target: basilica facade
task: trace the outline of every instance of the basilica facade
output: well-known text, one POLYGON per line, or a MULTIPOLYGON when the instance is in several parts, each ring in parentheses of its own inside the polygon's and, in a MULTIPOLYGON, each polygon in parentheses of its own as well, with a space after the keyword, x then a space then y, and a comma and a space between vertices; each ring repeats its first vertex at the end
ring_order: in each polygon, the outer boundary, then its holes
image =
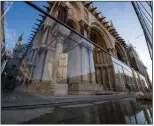
MULTIPOLYGON (((54 20, 48 17, 41 16, 42 18, 38 20, 42 22, 38 28, 36 34, 28 51, 26 59, 31 74, 31 78, 26 87, 26 90, 31 91, 49 92, 53 95, 85 94, 92 94, 96 91, 100 91, 107 90, 117 91, 121 92, 131 90, 138 91, 144 89, 149 88, 146 83, 146 79, 142 78, 138 78, 143 75, 141 75, 130 67, 130 63, 126 48, 125 40, 120 37, 113 24, 112 21, 106 21, 106 17, 102 15, 97 11, 97 7, 93 7, 92 2, 70 2, 52 2, 48 8, 47 7, 47 12, 56 19, 70 27, 68 28, 54 20), (134 78, 135 74, 138 77, 134 78), (78 32, 81 36, 77 34, 78 32)), ((24 83, 28 83, 27 82, 25 77, 24 83)))

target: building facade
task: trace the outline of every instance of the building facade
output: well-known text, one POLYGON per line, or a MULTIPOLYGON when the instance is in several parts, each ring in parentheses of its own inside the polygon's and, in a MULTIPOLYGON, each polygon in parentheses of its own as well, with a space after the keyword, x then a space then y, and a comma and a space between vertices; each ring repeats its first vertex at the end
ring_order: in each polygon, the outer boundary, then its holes
MULTIPOLYGON (((1 76, 2 78, 2 89, 5 90, 12 90, 19 85, 17 85, 18 81, 17 83, 17 78, 19 78, 26 79, 31 75, 27 76, 27 73, 30 74, 26 71, 28 71, 24 61, 23 58, 26 52, 27 48, 27 44, 23 44, 22 42, 23 38, 23 34, 21 34, 18 39, 13 50, 12 54, 7 50, 6 49, 5 54, 10 58, 7 58, 7 64, 6 64, 2 74, 1 76), (23 71, 23 67, 25 68, 23 71), (26 76, 27 78, 25 78, 26 76)), ((27 80, 22 80, 25 81, 27 80)))
MULTIPOLYGON (((31 82, 27 88, 29 90, 35 90, 44 92, 48 91, 53 95, 84 94, 91 94, 95 91, 102 90, 123 91, 128 90, 137 90, 137 85, 134 78, 132 70, 129 66, 129 61, 125 47, 125 41, 121 38, 113 25, 112 21, 108 22, 106 21, 104 16, 99 16, 101 12, 97 12, 97 9, 91 5, 91 2, 52 2, 47 9, 48 13, 68 26, 73 30, 69 29, 54 20, 53 20, 48 17, 43 17, 43 20, 39 19, 41 23, 38 28, 35 37, 33 37, 31 46, 27 54, 27 61, 32 75, 31 82), (84 37, 79 36, 77 33, 81 33, 84 37)), ((146 85, 143 83, 144 87, 146 85)))
POLYGON ((133 46, 134 45, 129 45, 126 50, 127 50, 128 55, 130 64, 131 67, 135 69, 133 70, 135 70, 142 74, 145 78, 148 85, 149 89, 152 89, 152 85, 151 81, 147 72, 147 68, 146 67, 140 59, 139 56, 133 46))

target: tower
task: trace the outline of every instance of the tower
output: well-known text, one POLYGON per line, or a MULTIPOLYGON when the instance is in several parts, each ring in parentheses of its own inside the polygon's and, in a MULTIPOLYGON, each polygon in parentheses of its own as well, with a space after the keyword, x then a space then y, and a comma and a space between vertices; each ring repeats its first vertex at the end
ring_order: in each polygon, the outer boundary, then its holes
POLYGON ((22 51, 21 53, 22 49, 22 42, 24 33, 22 33, 19 37, 17 42, 16 42, 15 46, 13 50, 13 57, 16 58, 21 58, 21 55, 22 51))

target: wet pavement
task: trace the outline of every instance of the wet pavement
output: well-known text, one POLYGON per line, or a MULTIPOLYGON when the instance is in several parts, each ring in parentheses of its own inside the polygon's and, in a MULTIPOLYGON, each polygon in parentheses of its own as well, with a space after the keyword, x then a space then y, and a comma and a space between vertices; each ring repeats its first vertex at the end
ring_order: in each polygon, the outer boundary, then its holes
POLYGON ((130 99, 126 98, 128 99, 109 101, 110 102, 105 101, 93 102, 95 103, 82 104, 70 105, 58 107, 52 107, 44 108, 17 110, 2 110, 2 113, 1 118, 2 124, 21 124, 19 123, 26 124, 152 124, 152 102, 139 102, 134 99, 130 99))
POLYGON ((23 92, 19 92, 15 91, 17 92, 7 93, 2 94, 1 105, 3 111, 3 108, 5 108, 13 106, 24 106, 26 105, 31 106, 35 105, 50 104, 50 107, 58 106, 63 105, 78 104, 83 102, 86 103, 98 101, 107 101, 119 99, 128 98, 132 97, 135 98, 135 96, 133 95, 122 94, 116 95, 76 95, 61 97, 55 97, 48 94, 32 93, 23 92))

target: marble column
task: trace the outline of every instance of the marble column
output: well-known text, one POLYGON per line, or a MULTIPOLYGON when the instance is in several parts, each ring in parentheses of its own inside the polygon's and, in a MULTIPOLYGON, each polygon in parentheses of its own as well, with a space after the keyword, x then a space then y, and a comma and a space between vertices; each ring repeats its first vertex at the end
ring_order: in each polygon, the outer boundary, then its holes
POLYGON ((47 53, 47 50, 44 50, 43 53, 43 60, 42 67, 40 80, 42 81, 43 79, 43 77, 45 65, 47 53))
POLYGON ((81 49, 82 55, 82 81, 85 82, 83 81, 88 82, 89 80, 90 71, 89 66, 90 65, 89 62, 88 52, 87 47, 86 49, 83 45, 81 48, 83 49, 81 49))
POLYGON ((37 49, 36 60, 36 66, 35 66, 33 71, 32 74, 32 78, 33 80, 37 80, 37 74, 38 64, 40 56, 40 54, 37 49))
POLYGON ((28 63, 29 62, 33 61, 32 60, 33 54, 34 54, 34 50, 32 49, 29 55, 28 63))
POLYGON ((88 33, 89 31, 87 23, 84 23, 86 22, 82 20, 79 22, 80 26, 80 33, 86 38, 88 38, 88 33))
POLYGON ((49 33, 48 34, 50 26, 47 26, 45 25, 46 28, 42 38, 41 39, 41 43, 35 52, 32 57, 32 60, 31 60, 33 64, 31 71, 32 73, 33 78, 37 80, 42 80, 43 76, 44 68, 46 53, 47 49, 46 48, 47 40, 49 33), (36 59, 36 57, 38 57, 36 62, 35 62, 36 59), (36 65, 35 67, 34 65, 34 61, 35 63, 36 65))
POLYGON ((33 54, 31 58, 31 62, 33 63, 36 55, 36 50, 34 48, 33 53, 33 54))
POLYGON ((63 50, 63 43, 62 45, 63 41, 64 40, 58 40, 57 43, 55 53, 55 57, 54 68, 52 78, 52 83, 55 84, 56 84, 57 80, 58 68, 59 56, 61 52, 62 54, 63 50))
POLYGON ((93 51, 91 50, 89 50, 89 54, 90 62, 90 78, 92 83, 96 83, 95 76, 95 71, 94 60, 93 51))
POLYGON ((45 32, 44 32, 42 40, 42 44, 47 44, 48 35, 49 35, 50 26, 45 26, 46 28, 45 27, 45 32))
POLYGON ((90 80, 92 79, 93 82, 95 82, 95 75, 94 77, 95 71, 94 65, 93 52, 93 45, 86 40, 82 39, 81 38, 80 42, 82 45, 82 50, 81 48, 82 56, 81 54, 82 58, 82 62, 81 60, 82 68, 82 81, 86 81, 90 82, 90 80), (92 78, 90 79, 90 75, 92 75, 92 78))
POLYGON ((31 69, 30 71, 32 74, 35 66, 34 67, 35 63, 35 62, 37 51, 38 50, 34 50, 34 55, 31 61, 32 63, 31 69))
POLYGON ((43 68, 45 54, 45 51, 40 51, 39 55, 38 53, 39 57, 37 62, 37 66, 36 66, 34 74, 35 74, 34 77, 34 79, 38 80, 42 80, 41 79, 42 74, 41 76, 43 68))
POLYGON ((53 66, 54 62, 54 59, 55 49, 50 50, 52 49, 48 49, 46 56, 45 64, 44 69, 43 75, 42 79, 46 81, 52 80, 52 72, 54 68, 53 66))
POLYGON ((59 24, 58 24, 54 27, 54 31, 55 31, 57 35, 56 42, 56 46, 54 59, 53 64, 53 68, 54 68, 52 72, 52 77, 51 77, 52 79, 50 84, 50 88, 49 91, 53 92, 54 95, 66 95, 67 91, 66 86, 66 84, 60 84, 62 85, 57 84, 58 68, 59 57, 60 53, 63 53, 63 43, 64 41, 70 33, 70 30, 69 30, 63 26, 59 24), (62 91, 62 88, 66 88, 64 89, 62 91))
POLYGON ((90 28, 91 30, 90 26, 87 26, 86 30, 87 28, 87 38, 90 39, 90 35, 91 31, 90 28))
MULTIPOLYGON (((41 45, 39 45, 40 47, 38 49, 39 53, 38 54, 39 57, 37 62, 36 60, 36 65, 35 69, 33 67, 32 72, 33 70, 34 69, 34 76, 33 74, 34 79, 38 80, 42 80, 43 76, 44 68, 45 61, 47 48, 46 50, 47 39, 49 34, 48 31, 49 33, 49 28, 51 27, 47 26, 46 27, 46 28, 41 41, 41 45)), ((35 56, 32 60, 33 64, 35 59, 35 58, 35 56)), ((35 54, 36 56, 36 52, 35 50, 35 54)))
POLYGON ((80 32, 84 37, 84 22, 82 20, 79 22, 80 26, 80 32))
MULTIPOLYGON (((81 64, 82 66, 81 62, 82 54, 81 50, 82 46, 80 45, 76 45, 78 44, 72 41, 73 40, 68 40, 68 47, 69 45, 68 49, 73 48, 73 49, 72 50, 68 52, 68 71, 69 83, 77 83, 81 82, 82 67, 81 64), (74 48, 72 47, 76 47, 74 48)), ((72 35, 68 36, 76 40, 80 39, 80 37, 79 36, 75 34, 70 34, 72 35)))

